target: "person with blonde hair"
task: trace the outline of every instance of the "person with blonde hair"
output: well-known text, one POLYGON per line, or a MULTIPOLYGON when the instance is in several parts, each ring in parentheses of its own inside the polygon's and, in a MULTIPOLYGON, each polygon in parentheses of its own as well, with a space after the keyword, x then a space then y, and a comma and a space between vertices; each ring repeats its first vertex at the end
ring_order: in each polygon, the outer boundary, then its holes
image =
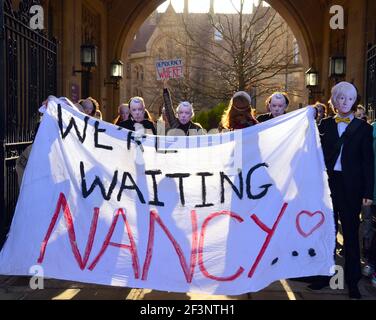
POLYGON ((267 113, 259 115, 257 118, 258 123, 259 122, 264 122, 272 119, 281 115, 285 114, 290 102, 287 93, 283 92, 274 92, 273 94, 269 96, 265 102, 267 113))
POLYGON ((103 116, 101 111, 100 110, 96 110, 94 117, 100 120, 103 120, 103 116))
POLYGON ((82 99, 78 102, 82 107, 83 112, 88 115, 94 117, 95 117, 96 112, 99 110, 99 103, 94 98, 90 97, 89 97, 85 99, 82 99))
MULTIPOLYGON (((360 249, 359 240, 359 229, 360 221, 359 216, 362 205, 367 206, 372 205, 374 182, 374 163, 372 126, 362 120, 355 118, 354 113, 357 107, 357 102, 359 98, 357 90, 353 84, 346 82, 340 82, 332 88, 332 92, 330 100, 336 112, 335 116, 323 119, 318 126, 324 158, 329 179, 329 185, 333 204, 334 220, 336 224, 336 231, 338 231, 338 219, 340 220, 344 242, 345 268, 345 280, 348 286, 350 298, 357 299, 362 298, 357 284, 361 278, 360 249)), ((312 290, 319 290, 329 285, 330 277, 320 277, 309 286, 312 290)))
POLYGON ((220 125, 221 130, 231 130, 243 129, 254 125, 258 123, 254 116, 253 110, 251 106, 251 97, 247 92, 243 91, 238 91, 232 97, 229 104, 222 117, 220 125))

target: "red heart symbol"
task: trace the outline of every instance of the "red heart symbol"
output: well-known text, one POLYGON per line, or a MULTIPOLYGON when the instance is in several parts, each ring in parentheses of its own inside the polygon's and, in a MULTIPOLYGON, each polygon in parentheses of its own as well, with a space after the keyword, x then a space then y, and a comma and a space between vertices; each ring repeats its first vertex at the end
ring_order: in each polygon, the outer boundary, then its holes
POLYGON ((325 216, 324 215, 321 211, 317 211, 313 213, 304 210, 299 213, 296 218, 296 226, 298 231, 303 237, 307 238, 323 224, 325 220, 325 216), (301 219, 300 219, 304 214, 310 218, 316 217, 314 216, 318 215, 322 216, 321 217, 320 221, 313 226, 310 230, 304 231, 303 230, 301 226, 301 219))

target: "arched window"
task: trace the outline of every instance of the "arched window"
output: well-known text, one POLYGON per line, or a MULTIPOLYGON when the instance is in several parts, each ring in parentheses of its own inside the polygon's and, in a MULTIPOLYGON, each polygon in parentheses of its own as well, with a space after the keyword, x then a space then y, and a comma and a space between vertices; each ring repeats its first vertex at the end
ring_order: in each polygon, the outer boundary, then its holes
POLYGON ((126 65, 126 78, 129 79, 131 78, 131 63, 127 62, 126 65))
POLYGON ((217 41, 222 41, 223 39, 223 34, 222 32, 223 28, 221 24, 219 23, 217 23, 214 28, 214 40, 217 41))
POLYGON ((293 42, 293 63, 295 64, 299 64, 299 58, 300 52, 298 44, 296 39, 294 39, 293 42))
POLYGON ((144 79, 144 70, 143 66, 140 66, 140 80, 143 81, 144 79))
POLYGON ((132 80, 136 80, 138 75, 138 67, 137 65, 133 67, 132 78, 132 80))
POLYGON ((158 61, 159 60, 163 60, 164 58, 164 49, 161 47, 160 46, 157 50, 158 61))
POLYGON ((170 58, 171 60, 172 56, 174 49, 173 45, 171 41, 167 42, 167 53, 169 58, 170 58))

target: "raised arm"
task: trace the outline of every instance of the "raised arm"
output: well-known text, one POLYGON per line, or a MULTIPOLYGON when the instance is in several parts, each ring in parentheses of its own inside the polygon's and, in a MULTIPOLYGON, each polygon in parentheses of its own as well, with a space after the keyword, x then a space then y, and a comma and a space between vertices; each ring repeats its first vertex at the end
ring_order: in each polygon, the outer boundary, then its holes
POLYGON ((175 115, 174 111, 173 110, 171 97, 167 86, 167 81, 169 80, 164 80, 163 85, 164 86, 163 91, 163 96, 165 107, 165 109, 167 120, 170 126, 170 128, 178 128, 179 126, 179 122, 175 115))

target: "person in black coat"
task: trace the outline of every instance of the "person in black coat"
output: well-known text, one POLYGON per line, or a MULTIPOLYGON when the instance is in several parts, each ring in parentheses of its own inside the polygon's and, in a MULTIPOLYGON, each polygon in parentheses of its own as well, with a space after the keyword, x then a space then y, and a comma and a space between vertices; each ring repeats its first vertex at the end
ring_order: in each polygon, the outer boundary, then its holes
POLYGON ((165 79, 163 83, 163 94, 165 113, 166 119, 169 126, 168 135, 181 135, 182 132, 186 136, 199 135, 203 135, 204 131, 201 125, 192 121, 192 119, 194 116, 194 112, 193 107, 191 103, 187 101, 180 102, 176 110, 176 117, 172 105, 172 101, 170 93, 168 89, 168 79, 165 79))
MULTIPOLYGON (((318 126, 326 166, 328 174, 336 226, 338 232, 338 217, 340 221, 343 233, 345 257, 345 280, 348 286, 350 298, 360 299, 361 295, 358 288, 358 283, 361 277, 359 237, 359 227, 360 221, 359 216, 362 205, 367 206, 372 205, 374 180, 373 130, 369 124, 362 120, 355 118, 354 113, 356 109, 358 94, 356 88, 348 82, 341 82, 332 88, 331 102, 335 109, 337 115, 322 120, 318 126)), ((314 290, 318 290, 329 284, 329 277, 322 277, 319 281, 315 281, 309 287, 314 290)))
POLYGON ((145 104, 143 98, 139 97, 132 97, 129 102, 130 116, 128 120, 120 122, 119 126, 127 129, 133 131, 137 131, 142 130, 146 133, 151 131, 152 134, 156 135, 156 129, 153 122, 151 121, 149 113, 145 110, 145 104))
POLYGON ((287 109, 289 105, 289 100, 288 95, 284 92, 275 92, 270 96, 269 96, 265 102, 267 113, 259 115, 257 118, 257 120, 259 123, 267 121, 279 116, 285 114, 287 109))

